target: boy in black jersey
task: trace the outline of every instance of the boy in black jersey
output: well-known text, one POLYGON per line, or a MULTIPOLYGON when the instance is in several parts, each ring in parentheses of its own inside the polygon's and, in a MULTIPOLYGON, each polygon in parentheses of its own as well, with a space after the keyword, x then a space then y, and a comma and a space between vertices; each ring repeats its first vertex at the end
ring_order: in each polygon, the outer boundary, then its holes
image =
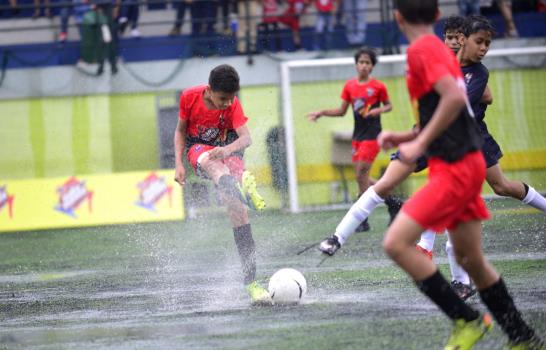
POLYGON ((479 312, 466 305, 454 292, 433 263, 414 248, 414 242, 425 228, 441 231, 447 228, 451 233, 452 242, 459 262, 463 264, 476 284, 482 299, 510 339, 509 348, 521 347, 528 349, 542 348, 542 343, 522 318, 498 273, 484 258, 480 243, 481 237, 481 221, 490 217, 481 196, 481 187, 485 178, 485 161, 480 151, 481 141, 465 92, 462 74, 457 61, 452 52, 434 35, 432 25, 439 15, 437 0, 395 0, 395 19, 411 44, 407 52, 407 85, 420 130, 405 132, 384 132, 378 136, 383 149, 399 146, 401 161, 413 162, 424 153, 429 159, 429 182, 408 200, 387 232, 383 243, 386 253, 415 280, 419 288, 454 321, 454 329, 445 350, 470 349, 492 327, 490 315, 480 316, 479 312))

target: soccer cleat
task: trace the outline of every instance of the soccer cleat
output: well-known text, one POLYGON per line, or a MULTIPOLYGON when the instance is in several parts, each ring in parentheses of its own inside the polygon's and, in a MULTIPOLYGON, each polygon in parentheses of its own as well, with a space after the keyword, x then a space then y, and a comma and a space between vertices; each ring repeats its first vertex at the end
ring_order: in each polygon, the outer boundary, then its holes
POLYGON ((477 290, 471 285, 468 285, 454 279, 451 283, 451 287, 457 296, 458 296, 464 301, 476 294, 477 290))
POLYGON ((472 321, 466 321, 463 319, 459 319, 455 321, 453 330, 447 344, 444 348, 444 350, 467 350, 472 349, 473 345, 485 335, 493 326, 493 322, 491 316, 487 314, 482 315, 484 316, 472 321))
POLYGON ((321 242, 319 246, 319 249, 321 252, 330 256, 333 256, 335 253, 340 247, 341 246, 338 240, 337 236, 333 235, 333 236, 326 239, 321 242))
POLYGON ((426 249, 417 244, 415 247, 416 247, 416 249, 425 255, 431 260, 433 259, 433 252, 426 249))
POLYGON ((252 305, 272 305, 272 300, 270 295, 268 291, 257 283, 256 281, 255 281, 246 286, 246 290, 250 296, 252 305))
POLYGON ((252 209, 259 211, 265 209, 266 205, 265 201, 261 195, 257 192, 256 185, 256 181, 254 175, 248 171, 244 171, 242 175, 242 185, 241 192, 246 200, 246 204, 252 209))
POLYGON ((387 205, 388 211, 390 217, 388 225, 390 226, 391 224, 394 220, 404 203, 401 199, 395 196, 389 195, 391 196, 387 196, 385 200, 385 204, 387 205))
POLYGON ((355 230, 355 232, 366 232, 370 230, 370 226, 369 225, 367 217, 355 230))
POLYGON ((523 341, 516 343, 508 342, 504 348, 506 350, 546 350, 545 342, 536 335, 534 335, 531 339, 523 341))

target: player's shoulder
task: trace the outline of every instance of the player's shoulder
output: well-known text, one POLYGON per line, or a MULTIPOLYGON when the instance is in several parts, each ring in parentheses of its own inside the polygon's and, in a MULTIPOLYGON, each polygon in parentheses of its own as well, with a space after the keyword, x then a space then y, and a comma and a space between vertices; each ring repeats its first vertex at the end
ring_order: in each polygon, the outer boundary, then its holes
POLYGON ((386 86, 382 81, 375 78, 372 78, 371 82, 370 80, 370 85, 373 85, 377 87, 384 88, 386 89, 386 86))
POLYGON ((408 47, 407 51, 408 55, 422 55, 424 59, 429 59, 435 56, 453 56, 449 49, 436 35, 432 34, 428 34, 420 37, 408 47))
POLYGON ((182 92, 181 96, 183 96, 187 98, 194 98, 202 96, 203 91, 206 89, 207 85, 197 85, 199 86, 194 86, 186 89, 182 92))
POLYGON ((486 75, 489 75, 489 71, 485 65, 483 63, 479 62, 477 65, 477 70, 482 73, 486 75))

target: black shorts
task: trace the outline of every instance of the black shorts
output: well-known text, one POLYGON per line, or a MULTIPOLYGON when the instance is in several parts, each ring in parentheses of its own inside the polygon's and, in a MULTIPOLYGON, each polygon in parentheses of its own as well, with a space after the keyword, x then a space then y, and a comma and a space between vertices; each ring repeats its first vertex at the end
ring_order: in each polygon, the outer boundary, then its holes
MULTIPOLYGON (((414 173, 420 172, 428 167, 428 161, 426 157, 427 156, 422 156, 417 159, 416 163, 416 167, 414 171, 414 173)), ((390 157, 391 161, 396 159, 400 160, 400 151, 396 151, 398 152, 392 153, 390 157)))
POLYGON ((483 135, 483 141, 482 152, 486 162, 486 168, 489 168, 497 164, 500 159, 502 158, 503 154, 500 147, 494 139, 490 134, 483 135))

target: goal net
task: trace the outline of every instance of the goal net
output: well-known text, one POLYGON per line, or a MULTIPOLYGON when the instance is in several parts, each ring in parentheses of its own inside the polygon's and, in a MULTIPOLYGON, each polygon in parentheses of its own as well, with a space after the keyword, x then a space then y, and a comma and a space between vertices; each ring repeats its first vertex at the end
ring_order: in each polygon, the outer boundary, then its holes
MULTIPOLYGON (((351 107, 344 117, 322 117, 315 124, 307 120, 307 113, 314 111, 339 107, 341 103, 340 95, 346 80, 356 76, 354 58, 340 58, 288 61, 281 64, 281 95, 287 169, 288 187, 285 206, 292 212, 331 209, 346 207, 356 199, 358 190, 351 162, 351 150, 350 141, 354 123, 351 107)), ((490 71, 489 86, 493 95, 493 103, 486 112, 486 121, 490 131, 502 148, 504 156, 499 163, 509 177, 527 182, 540 191, 546 191, 546 100, 543 95, 546 90, 546 47, 520 48, 490 50, 483 62, 490 71)), ((383 82, 387 87, 393 110, 381 116, 383 130, 407 130, 413 125, 413 119, 404 77, 405 55, 380 56, 372 75, 383 82)), ((399 187, 403 195, 409 195, 426 180, 426 171, 412 176, 399 187)), ((371 177, 377 179, 389 163, 389 154, 381 152, 371 168, 371 177)), ((488 186, 484 186, 484 194, 493 193, 488 186)))

